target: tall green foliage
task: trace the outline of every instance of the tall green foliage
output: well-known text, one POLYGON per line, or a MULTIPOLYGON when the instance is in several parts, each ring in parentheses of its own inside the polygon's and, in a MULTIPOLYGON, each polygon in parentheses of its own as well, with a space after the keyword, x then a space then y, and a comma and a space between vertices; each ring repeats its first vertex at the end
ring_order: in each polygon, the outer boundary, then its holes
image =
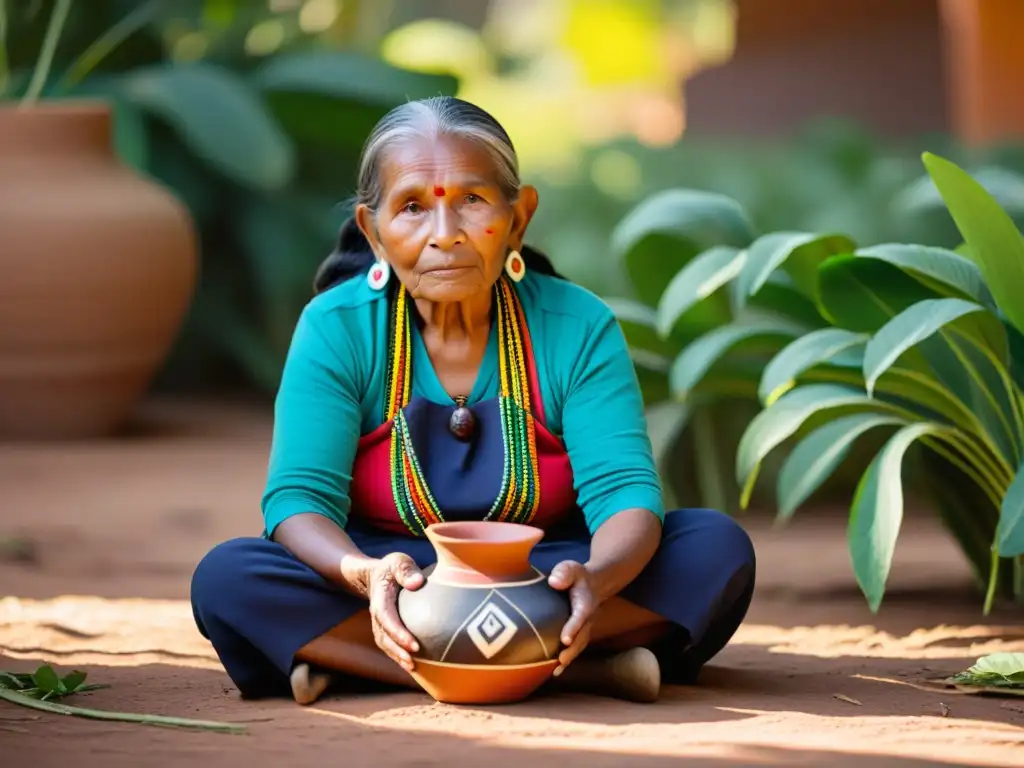
POLYGON ((777 477, 778 514, 786 519, 842 464, 852 445, 868 433, 879 429, 887 439, 860 479, 850 508, 848 540, 855 576, 873 611, 882 603, 904 512, 904 459, 915 442, 929 449, 923 484, 932 490, 938 512, 986 587, 985 612, 999 592, 1024 600, 1024 408, 1022 366, 1024 315, 1016 299, 1024 288, 1024 238, 1005 211, 975 179, 953 163, 926 152, 923 162, 965 242, 958 252, 907 244, 889 244, 825 258, 810 275, 815 304, 830 326, 796 338, 768 364, 759 394, 765 407, 744 432, 736 457, 736 476, 748 497, 764 458, 813 416, 820 422, 790 453, 777 477), (855 367, 834 365, 828 356, 841 344, 856 361, 855 367), (834 380, 830 383, 809 383, 803 375, 811 369, 834 380))
POLYGON ((862 247, 841 233, 775 232, 758 235, 741 205, 720 193, 673 189, 650 196, 619 223, 612 243, 633 288, 630 296, 609 299, 630 344, 650 414, 649 427, 668 486, 678 485, 680 443, 692 455, 703 503, 726 506, 722 443, 733 453, 739 507, 748 508, 759 476, 774 475, 779 520, 786 521, 844 466, 859 447, 870 450, 850 508, 848 539, 855 576, 872 610, 880 608, 901 526, 911 453, 924 491, 966 556, 986 594, 986 613, 999 593, 1024 599, 1024 316, 1012 297, 1024 295, 1024 237, 993 193, 954 163, 925 153, 926 176, 964 241, 956 250, 894 241, 862 247), (758 404, 733 440, 721 417, 751 403, 758 404), (781 459, 776 471, 764 472, 766 462, 781 459))
POLYGON ((723 509, 734 507, 726 463, 734 452, 739 431, 756 410, 757 387, 765 366, 788 342, 827 324, 815 308, 813 287, 816 265, 834 254, 852 251, 853 240, 839 233, 776 232, 758 235, 742 205, 725 195, 689 189, 673 189, 654 194, 635 207, 617 226, 611 242, 630 280, 633 295, 608 299, 629 342, 648 407, 652 436, 667 486, 681 493, 677 457, 682 443, 692 457, 701 503, 723 509))

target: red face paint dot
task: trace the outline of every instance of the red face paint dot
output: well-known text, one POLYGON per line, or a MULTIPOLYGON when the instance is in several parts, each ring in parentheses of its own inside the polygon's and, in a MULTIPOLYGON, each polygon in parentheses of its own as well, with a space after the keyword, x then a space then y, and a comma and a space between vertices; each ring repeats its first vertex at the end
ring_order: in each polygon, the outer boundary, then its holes
POLYGON ((435 186, 433 190, 435 197, 444 197, 446 193, 444 188, 440 186, 435 186))
POLYGON ((489 235, 494 234, 494 230, 490 228, 488 228, 484 231, 489 235))

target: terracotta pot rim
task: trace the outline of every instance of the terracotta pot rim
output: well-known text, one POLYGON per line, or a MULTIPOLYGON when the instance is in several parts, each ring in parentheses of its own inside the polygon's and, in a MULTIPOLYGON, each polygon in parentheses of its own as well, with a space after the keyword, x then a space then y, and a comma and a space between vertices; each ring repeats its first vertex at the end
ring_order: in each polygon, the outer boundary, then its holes
POLYGON ((537 669, 547 666, 556 666, 560 663, 558 659, 554 659, 524 664, 507 665, 461 664, 423 659, 413 657, 415 665, 423 665, 444 668, 492 672, 509 672, 521 670, 537 669))
POLYGON ((30 106, 21 106, 17 100, 0 102, 0 113, 15 113, 27 116, 37 115, 56 116, 78 116, 111 115, 113 107, 112 103, 109 99, 102 97, 78 97, 66 99, 43 99, 34 103, 30 106))
POLYGON ((523 544, 532 541, 539 541, 544 535, 544 531, 532 525, 495 521, 450 521, 429 525, 426 530, 427 537, 435 543, 450 544, 474 543, 481 546, 496 545, 523 544))

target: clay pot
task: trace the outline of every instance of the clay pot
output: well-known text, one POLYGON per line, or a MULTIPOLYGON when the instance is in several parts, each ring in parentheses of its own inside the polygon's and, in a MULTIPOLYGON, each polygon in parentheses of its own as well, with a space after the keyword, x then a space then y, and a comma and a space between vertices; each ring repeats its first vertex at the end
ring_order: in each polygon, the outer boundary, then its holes
POLYGON ((164 189, 120 162, 113 152, 110 108, 102 102, 45 102, 21 111, 14 105, 0 106, 0 439, 80 438, 107 435, 123 423, 162 365, 181 326, 196 284, 197 258, 193 225, 185 208, 164 189))
POLYGON ((399 616, 421 645, 412 675, 435 700, 452 703, 505 703, 525 699, 549 678, 558 664, 557 657, 562 648, 560 633, 571 612, 567 594, 549 587, 546 576, 529 564, 530 553, 545 532, 532 526, 494 522, 455 522, 430 525, 425 531, 437 554, 437 564, 426 573, 426 583, 416 591, 403 590, 398 597, 399 616))

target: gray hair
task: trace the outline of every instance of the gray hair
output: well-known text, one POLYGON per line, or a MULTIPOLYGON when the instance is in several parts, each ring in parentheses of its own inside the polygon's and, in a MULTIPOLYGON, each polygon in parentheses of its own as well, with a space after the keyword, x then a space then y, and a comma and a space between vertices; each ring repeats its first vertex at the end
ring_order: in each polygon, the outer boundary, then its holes
POLYGON ((519 196, 520 179, 517 155, 510 137, 493 116, 477 106, 454 97, 434 97, 429 99, 408 102, 395 108, 382 118, 365 142, 359 169, 356 203, 364 204, 376 212, 381 202, 384 191, 380 176, 382 158, 388 147, 399 141, 410 138, 422 138, 433 139, 443 135, 464 137, 481 145, 491 158, 498 173, 498 183, 503 193, 510 202, 519 196))

